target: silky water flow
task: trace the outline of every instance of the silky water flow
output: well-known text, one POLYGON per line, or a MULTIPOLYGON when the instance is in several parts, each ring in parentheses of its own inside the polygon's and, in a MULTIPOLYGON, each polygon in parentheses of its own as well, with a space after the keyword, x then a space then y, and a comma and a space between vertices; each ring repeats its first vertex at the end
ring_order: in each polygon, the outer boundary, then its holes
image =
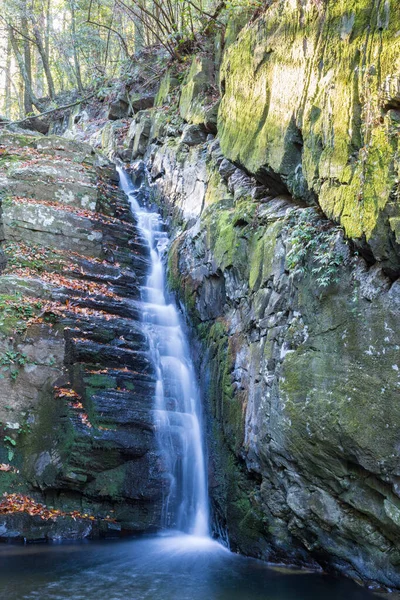
POLYGON ((190 353, 176 305, 166 295, 164 268, 162 260, 168 245, 168 237, 159 214, 139 205, 140 185, 134 185, 126 172, 119 167, 120 186, 128 197, 132 211, 138 222, 138 227, 150 247, 151 267, 146 284, 141 291, 141 309, 143 325, 148 337, 151 355, 157 374, 155 415, 156 419, 156 429, 164 475, 166 492, 163 505, 163 528, 174 529, 200 537, 209 536, 207 487, 205 457, 201 421, 201 408, 200 397, 190 353))

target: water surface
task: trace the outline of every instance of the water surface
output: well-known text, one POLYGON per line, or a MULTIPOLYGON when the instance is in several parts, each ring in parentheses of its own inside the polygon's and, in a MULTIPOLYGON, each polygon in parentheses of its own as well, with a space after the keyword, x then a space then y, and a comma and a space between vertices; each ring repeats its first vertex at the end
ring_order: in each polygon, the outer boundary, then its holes
POLYGON ((6 600, 58 600, 62 599, 81 600, 370 600, 375 597, 348 579, 283 568, 272 568, 263 562, 233 554, 209 538, 198 538, 191 536, 178 535, 166 537, 153 537, 122 541, 87 542, 75 544, 16 546, 6 545, 0 546, 0 598, 6 600))

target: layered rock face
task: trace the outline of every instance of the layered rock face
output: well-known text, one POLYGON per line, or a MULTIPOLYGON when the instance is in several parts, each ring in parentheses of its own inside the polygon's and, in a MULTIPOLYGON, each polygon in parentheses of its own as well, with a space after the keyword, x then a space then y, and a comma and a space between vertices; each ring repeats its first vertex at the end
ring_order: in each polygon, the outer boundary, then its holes
MULTIPOLYGON (((218 57, 195 57, 181 89, 172 69, 164 78, 152 109, 137 102, 131 122, 116 119, 132 112, 127 102, 114 109, 113 121, 91 139, 125 160, 144 159, 153 193, 176 235, 169 254, 169 282, 189 316, 207 413, 211 497, 217 531, 225 530, 233 549, 266 559, 327 566, 369 583, 400 588, 399 394, 400 376, 398 201, 399 68, 400 13, 394 0, 376 3, 357 1, 278 0, 237 34, 241 24, 230 23, 221 70, 218 57), (220 106, 215 93, 218 80, 222 97, 220 106)), ((15 198, 2 201, 9 259, 15 269, 2 277, 7 324, 17 330, 28 320, 10 346, 10 328, 4 330, 4 381, 12 402, 3 409, 4 431, 3 463, 10 457, 29 483, 22 485, 39 499, 57 499, 58 505, 105 514, 114 509, 125 528, 149 530, 158 520, 160 489, 152 461, 155 456, 150 414, 143 406, 154 387, 153 373, 137 350, 145 343, 135 325, 135 300, 147 253, 123 204, 91 193, 94 168, 80 170, 89 148, 74 145, 74 157, 58 180, 46 158, 59 141, 41 139, 31 146, 39 155, 40 193, 32 191, 25 165, 9 164, 4 186, 15 198), (81 285, 95 284, 92 294, 46 275, 59 273, 81 285), (25 250, 23 243, 40 244, 52 250, 43 269, 39 250, 25 250), (35 299, 25 310, 14 297, 23 284, 23 295, 35 299), (26 439, 20 423, 25 417, 36 435, 26 439), (20 275, 28 257, 36 277, 20 275), (134 264, 130 262, 128 238, 136 240, 134 264), (39 346, 43 344, 42 358, 27 359, 39 346), (65 249, 79 253, 70 255, 66 266, 61 258, 65 249), (132 370, 141 373, 140 386, 130 378, 132 370), (104 217, 93 219, 93 205, 104 217), (79 178, 79 191, 70 186, 79 178)), ((9 470, 7 492, 24 481, 18 473, 9 470)))
POLYGON ((1 388, 0 495, 7 494, 16 505, 27 495, 29 502, 44 504, 55 509, 54 518, 42 519, 40 509, 37 516, 13 511, 0 515, 0 537, 34 540, 62 537, 82 537, 123 530, 148 532, 160 524, 162 485, 157 473, 157 456, 152 413, 155 384, 154 368, 147 356, 148 342, 139 323, 138 288, 145 280, 149 263, 149 249, 140 236, 124 195, 117 188, 118 178, 114 166, 86 144, 53 137, 34 137, 3 132, 0 137, 1 185, 5 251, 7 265, 0 278, 0 362, 1 388))
POLYGON ((216 523, 226 530, 232 547, 253 556, 330 566, 357 579, 400 588, 399 394, 399 258, 397 233, 398 207, 398 97, 400 17, 396 3, 308 2, 300 4, 281 0, 272 4, 262 17, 247 25, 224 53, 221 71, 222 99, 217 122, 210 126, 209 113, 216 103, 208 82, 218 79, 218 64, 211 75, 209 62, 195 58, 182 90, 179 111, 168 110, 177 91, 172 74, 166 75, 155 103, 161 108, 136 113, 124 143, 111 146, 122 156, 145 159, 154 193, 177 235, 169 255, 169 283, 179 296, 193 326, 193 339, 209 420, 210 490, 216 523))

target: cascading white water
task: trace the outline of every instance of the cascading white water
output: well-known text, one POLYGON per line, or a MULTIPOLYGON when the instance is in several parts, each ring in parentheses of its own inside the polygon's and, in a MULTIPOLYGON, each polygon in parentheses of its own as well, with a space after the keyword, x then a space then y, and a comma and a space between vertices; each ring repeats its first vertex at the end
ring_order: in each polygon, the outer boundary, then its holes
POLYGON ((155 412, 157 436, 163 463, 163 469, 170 480, 163 508, 163 527, 172 528, 197 536, 208 536, 209 530, 207 483, 203 440, 201 428, 201 409, 200 398, 189 350, 175 303, 166 301, 164 273, 162 256, 168 245, 168 236, 162 229, 162 221, 158 213, 148 211, 138 203, 139 188, 135 187, 124 169, 118 168, 121 187, 129 199, 132 211, 137 219, 140 231, 149 244, 151 256, 151 270, 146 282, 141 291, 143 324, 148 336, 152 361, 156 368, 157 375, 155 412))

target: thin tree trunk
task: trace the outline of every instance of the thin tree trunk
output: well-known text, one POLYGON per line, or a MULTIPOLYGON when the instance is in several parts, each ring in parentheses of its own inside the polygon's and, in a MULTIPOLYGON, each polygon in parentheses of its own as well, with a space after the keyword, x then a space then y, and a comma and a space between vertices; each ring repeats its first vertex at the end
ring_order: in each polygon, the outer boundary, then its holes
POLYGON ((23 43, 23 50, 25 69, 26 77, 24 77, 25 84, 24 101, 25 112, 30 114, 33 110, 32 81, 32 62, 30 42, 27 38, 29 34, 28 30, 27 7, 27 2, 25 0, 22 6, 21 25, 22 32, 24 36, 23 43))
POLYGON ((5 93, 4 110, 6 118, 10 118, 11 112, 11 52, 12 52, 10 36, 8 31, 7 40, 6 60, 5 75, 5 93))
POLYGON ((49 95, 52 100, 55 98, 55 88, 53 79, 48 58, 38 26, 36 20, 33 25, 33 31, 36 44, 39 53, 42 60, 43 67, 46 77, 49 95))
MULTIPOLYGON (((28 69, 26 68, 26 64, 22 55, 18 47, 18 44, 15 38, 13 29, 10 25, 8 28, 10 38, 10 42, 17 62, 24 85, 24 104, 26 112, 32 112, 32 105, 36 107, 40 112, 41 106, 39 101, 35 95, 32 88, 32 82, 30 70, 30 62, 28 61, 28 69)), ((24 43, 24 51, 29 42, 24 43)), ((30 51, 28 55, 28 60, 30 55, 30 51)))
POLYGON ((70 0, 71 18, 71 29, 73 40, 73 54, 75 69, 75 73, 79 92, 83 92, 83 88, 79 58, 77 50, 76 37, 76 28, 75 11, 74 0, 70 0))
POLYGON ((50 62, 50 44, 51 22, 51 0, 48 0, 47 3, 45 17, 45 42, 44 40, 45 51, 47 58, 48 62, 50 62))
POLYGON ((19 111, 21 118, 23 117, 25 113, 24 108, 24 80, 21 71, 19 71, 19 75, 18 79, 19 81, 18 85, 19 89, 18 99, 19 111))
POLYGON ((41 99, 45 94, 45 85, 44 78, 45 80, 45 75, 41 58, 40 54, 37 48, 35 48, 33 64, 34 64, 34 72, 35 92, 41 99))

